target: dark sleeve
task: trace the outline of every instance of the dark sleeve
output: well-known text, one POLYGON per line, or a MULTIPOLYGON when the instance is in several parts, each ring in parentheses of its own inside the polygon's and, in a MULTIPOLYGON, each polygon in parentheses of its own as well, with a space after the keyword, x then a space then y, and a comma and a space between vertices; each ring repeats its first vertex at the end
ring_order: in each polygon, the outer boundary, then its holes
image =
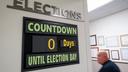
POLYGON ((107 67, 103 67, 99 72, 120 72, 120 70, 118 69, 116 69, 112 66, 105 66, 107 67))
POLYGON ((104 67, 98 72, 113 72, 111 67, 104 67))

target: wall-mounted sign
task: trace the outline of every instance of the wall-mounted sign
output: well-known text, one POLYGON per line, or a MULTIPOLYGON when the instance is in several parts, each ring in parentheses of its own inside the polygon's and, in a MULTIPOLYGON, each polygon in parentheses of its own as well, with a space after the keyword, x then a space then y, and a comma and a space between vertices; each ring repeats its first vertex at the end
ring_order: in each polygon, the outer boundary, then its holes
POLYGON ((44 20, 35 19, 31 18, 24 17, 23 20, 23 40, 22 57, 22 72, 32 70, 46 68, 60 66, 72 64, 76 64, 79 63, 79 57, 78 40, 78 32, 77 25, 68 24, 64 23, 50 21, 44 20))
POLYGON ((52 5, 46 4, 45 4, 42 2, 35 1, 31 0, 13 0, 13 5, 7 5, 7 8, 10 8, 20 10, 31 12, 41 14, 52 16, 64 18, 74 20, 81 21, 82 18, 81 13, 75 11, 63 9, 52 5))

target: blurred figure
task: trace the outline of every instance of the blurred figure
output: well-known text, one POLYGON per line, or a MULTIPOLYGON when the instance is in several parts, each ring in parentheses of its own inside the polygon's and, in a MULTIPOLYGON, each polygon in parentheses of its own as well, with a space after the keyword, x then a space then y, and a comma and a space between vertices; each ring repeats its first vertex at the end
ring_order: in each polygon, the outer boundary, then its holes
POLYGON ((120 72, 120 70, 118 66, 113 62, 110 60, 109 59, 106 52, 99 52, 98 55, 97 60, 98 58, 98 63, 102 65, 101 70, 100 68, 99 72, 120 72))

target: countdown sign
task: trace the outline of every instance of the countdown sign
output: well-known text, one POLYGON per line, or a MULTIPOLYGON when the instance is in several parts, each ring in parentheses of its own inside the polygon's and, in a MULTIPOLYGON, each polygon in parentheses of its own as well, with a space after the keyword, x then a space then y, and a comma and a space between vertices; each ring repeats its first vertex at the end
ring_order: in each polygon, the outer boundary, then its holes
POLYGON ((75 25, 64 23, 49 21, 45 20, 41 20, 32 18, 24 17, 23 20, 23 37, 22 58, 22 72, 33 70, 47 68, 52 67, 63 66, 63 65, 78 64, 79 62, 79 57, 78 40, 78 32, 77 25, 75 25))

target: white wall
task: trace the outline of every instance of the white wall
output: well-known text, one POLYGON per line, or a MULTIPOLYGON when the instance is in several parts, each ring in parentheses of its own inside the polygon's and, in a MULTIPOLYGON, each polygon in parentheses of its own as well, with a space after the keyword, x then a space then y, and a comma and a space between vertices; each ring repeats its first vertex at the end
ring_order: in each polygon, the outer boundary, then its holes
MULTIPOLYGON (((90 35, 95 34, 98 36, 102 35, 103 36, 107 37, 108 36, 117 36, 125 34, 128 34, 128 9, 126 10, 125 10, 121 12, 116 13, 114 14, 100 19, 92 22, 90 22, 90 27, 89 25, 90 29, 90 35)), ((128 70, 125 68, 128 67, 128 64, 122 63, 117 63, 117 66, 118 64, 121 70, 121 72, 127 72, 128 70)), ((99 67, 100 69, 100 64, 99 66, 97 62, 96 64, 96 61, 91 62, 94 64, 92 64, 93 66, 93 70, 94 72, 98 71, 99 67)), ((119 48, 120 47, 116 48, 119 49, 119 48)))
POLYGON ((104 18, 102 18, 93 22, 89 22, 91 23, 90 26, 90 34, 95 34, 109 36, 115 35, 126 34, 128 33, 128 27, 127 29, 128 25, 127 22, 128 24, 128 10, 126 10, 121 12, 120 12, 110 16, 108 16, 104 18))
MULTIPOLYGON (((79 46, 80 60, 80 64, 70 65, 58 67, 51 68, 39 70, 33 71, 30 72, 92 72, 91 70, 91 66, 90 51, 87 50, 89 50, 88 39, 89 34, 88 29, 88 22, 82 22, 76 21, 65 19, 54 17, 39 14, 23 11, 12 9, 5 7, 9 4, 12 4, 12 0, 0 0, 0 72, 21 72, 21 64, 22 46, 22 36, 23 16, 35 18, 40 19, 49 20, 53 21, 69 23, 73 24, 78 25, 78 32, 79 46)), ((82 4, 85 4, 85 5, 82 5, 83 8, 78 8, 81 9, 80 12, 83 11, 84 11, 82 15, 85 19, 83 20, 87 20, 86 14, 87 16, 87 10, 85 10, 86 8, 86 0, 81 0, 82 2, 82 4)), ((41 1, 43 4, 43 0, 35 0, 37 1, 41 1)), ((78 0, 78 3, 81 7, 81 3, 80 4, 78 0)), ((71 6, 72 7, 73 1, 75 0, 73 0, 71 6)), ((65 7, 66 9, 66 5, 65 3, 65 7)), ((67 0, 68 3, 69 0, 67 0)), ((75 6, 75 5, 73 6, 74 8, 75 6)))

